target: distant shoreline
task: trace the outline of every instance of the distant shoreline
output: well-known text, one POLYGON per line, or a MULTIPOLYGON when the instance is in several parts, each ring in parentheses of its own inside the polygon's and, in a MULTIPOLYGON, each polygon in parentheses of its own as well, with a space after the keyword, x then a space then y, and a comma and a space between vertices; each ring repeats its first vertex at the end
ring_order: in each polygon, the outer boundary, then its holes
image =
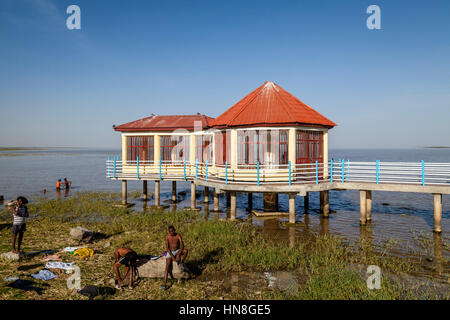
POLYGON ((424 148, 440 149, 449 149, 450 147, 448 146, 425 146, 424 148))

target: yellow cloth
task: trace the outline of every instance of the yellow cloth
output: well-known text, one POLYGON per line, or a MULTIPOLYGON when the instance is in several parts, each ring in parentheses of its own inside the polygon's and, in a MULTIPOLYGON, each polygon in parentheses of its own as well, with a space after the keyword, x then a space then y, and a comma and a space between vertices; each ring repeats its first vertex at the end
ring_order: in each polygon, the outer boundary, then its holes
POLYGON ((87 258, 93 256, 94 252, 92 249, 88 248, 82 248, 75 250, 73 254, 75 257, 75 255, 79 255, 82 259, 87 258))

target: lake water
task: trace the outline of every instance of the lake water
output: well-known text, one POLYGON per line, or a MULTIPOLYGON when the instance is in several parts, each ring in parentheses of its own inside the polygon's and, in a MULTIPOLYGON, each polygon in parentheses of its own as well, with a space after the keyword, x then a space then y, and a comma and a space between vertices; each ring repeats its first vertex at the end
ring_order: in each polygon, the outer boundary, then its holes
MULTIPOLYGON (((417 250, 432 256, 437 253, 445 258, 449 258, 450 196, 443 195, 442 236, 437 238, 432 234, 433 220, 433 196, 429 194, 385 192, 373 192, 372 222, 369 228, 359 228, 359 191, 330 191, 330 208, 337 212, 330 214, 330 219, 321 219, 319 213, 319 193, 310 193, 309 215, 304 213, 302 197, 297 197, 296 207, 298 226, 293 228, 286 228, 281 225, 288 218, 262 219, 251 217, 247 211, 247 194, 238 194, 237 205, 237 218, 248 220, 272 236, 289 241, 299 241, 309 232, 334 234, 350 239, 368 238, 373 240, 375 246, 383 247, 386 242, 395 239, 398 253, 410 257, 417 250), (430 247, 423 247, 423 237, 430 240, 430 247)), ((120 150, 104 150, 61 148, 42 150, 0 151, 0 195, 4 195, 5 200, 16 198, 19 194, 32 199, 34 195, 43 195, 41 191, 47 189, 46 197, 56 198, 55 185, 57 180, 66 177, 73 182, 68 197, 73 192, 91 190, 99 190, 121 192, 121 181, 112 181, 106 178, 105 163, 108 156, 120 155, 120 150)), ((330 156, 336 159, 343 158, 352 161, 401 161, 450 162, 450 149, 421 149, 396 150, 388 149, 357 150, 353 149, 330 149, 330 156)), ((177 182, 177 192, 186 191, 186 195, 180 194, 177 208, 190 207, 190 183, 177 182)), ((171 183, 162 181, 161 186, 161 204, 168 203, 171 196, 171 183)), ((220 207, 223 211, 217 214, 209 213, 211 218, 226 218, 230 215, 225 208, 225 196, 220 196, 220 207)), ((254 210, 263 210, 262 194, 253 194, 253 206, 254 210)), ((279 211, 288 211, 288 195, 279 195, 279 211)), ((141 210, 146 205, 153 205, 152 201, 145 203, 132 197, 128 200, 136 203, 135 210, 141 210)), ((142 183, 129 180, 128 187, 129 192, 142 189, 142 183)), ((448 281, 449 267, 446 262, 438 276, 448 281)), ((198 197, 198 206, 204 208, 202 201, 204 197, 198 197)), ((149 190, 153 190, 153 182, 149 182, 149 190)), ((212 196, 208 207, 212 208, 212 196)), ((197 191, 203 191, 200 186, 197 191)), ((64 197, 64 191, 59 196, 64 197)))

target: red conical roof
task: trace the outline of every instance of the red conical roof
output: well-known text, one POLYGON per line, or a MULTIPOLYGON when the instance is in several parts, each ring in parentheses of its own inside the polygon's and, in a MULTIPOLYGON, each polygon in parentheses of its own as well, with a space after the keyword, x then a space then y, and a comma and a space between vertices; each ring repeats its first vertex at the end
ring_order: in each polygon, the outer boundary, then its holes
POLYGON ((331 128, 337 125, 325 117, 273 82, 267 81, 261 86, 249 94, 225 112, 218 117, 211 123, 211 127, 220 128, 230 127, 275 126, 306 125, 314 125, 331 128))

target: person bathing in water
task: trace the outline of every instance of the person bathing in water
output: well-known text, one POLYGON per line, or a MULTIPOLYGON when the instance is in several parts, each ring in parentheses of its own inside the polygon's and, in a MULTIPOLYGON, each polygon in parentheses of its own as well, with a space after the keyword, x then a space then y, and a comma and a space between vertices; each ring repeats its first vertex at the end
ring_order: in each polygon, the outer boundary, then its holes
POLYGON ((61 190, 61 179, 58 179, 58 180, 56 184, 56 190, 61 190))
POLYGON ((118 282, 116 286, 117 289, 121 289, 123 280, 125 280, 129 273, 129 288, 133 290, 133 274, 136 268, 135 264, 138 258, 138 256, 136 252, 129 248, 122 247, 115 250, 115 262, 113 268, 118 282), (122 279, 120 275, 119 269, 120 265, 126 266, 126 271, 122 279))
POLYGON ((71 181, 67 180, 67 178, 64 178, 64 184, 67 191, 70 187, 72 183, 71 181))
MULTIPOLYGON (((168 230, 168 234, 166 236, 166 247, 167 251, 166 256, 166 266, 165 270, 164 285, 160 287, 165 290, 167 289, 167 282, 169 271, 172 265, 172 261, 175 261, 183 270, 184 263, 187 257, 188 250, 184 248, 184 244, 181 236, 178 232, 177 234, 174 226, 169 226, 168 230)), ((174 279, 172 272, 170 272, 171 278, 174 279)))
POLYGON ((13 219, 12 234, 12 249, 13 253, 23 253, 20 249, 23 238, 23 235, 26 230, 25 218, 29 216, 27 208, 25 205, 27 201, 24 197, 20 196, 16 199, 16 204, 13 208, 13 215, 14 221, 13 219), (18 235, 17 250, 16 247, 16 239, 18 235))

